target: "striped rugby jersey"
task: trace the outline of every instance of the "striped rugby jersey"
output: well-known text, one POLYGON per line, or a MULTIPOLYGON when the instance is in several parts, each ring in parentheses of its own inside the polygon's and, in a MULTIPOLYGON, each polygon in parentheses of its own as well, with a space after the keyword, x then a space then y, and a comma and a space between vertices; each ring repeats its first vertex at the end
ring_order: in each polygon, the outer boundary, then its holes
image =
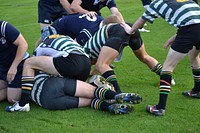
POLYGON ((151 23, 155 20, 155 18, 161 17, 165 19, 165 21, 170 22, 168 23, 172 25, 175 27, 181 27, 189 25, 194 24, 200 23, 200 7, 196 3, 191 0, 154 0, 146 10, 142 16, 143 19, 151 23))
POLYGON ((34 79, 35 79, 35 82, 33 88, 31 92, 31 98, 33 101, 41 106, 40 95, 43 88, 43 85, 45 82, 50 76, 50 75, 41 71, 40 70, 39 74, 36 75, 34 79))
POLYGON ((83 49, 81 45, 80 45, 71 38, 72 37, 67 36, 51 35, 53 36, 49 36, 49 38, 48 38, 37 47, 34 53, 35 56, 44 56, 59 57, 61 56, 66 57, 71 53, 83 55, 85 55, 87 58, 88 56, 83 49))
POLYGON ((94 36, 87 41, 84 46, 84 49, 89 56, 90 58, 94 59, 98 58, 100 52, 102 47, 103 47, 106 42, 107 38, 108 40, 107 34, 107 30, 110 25, 111 24, 107 25, 106 25, 99 29, 94 35, 94 36))

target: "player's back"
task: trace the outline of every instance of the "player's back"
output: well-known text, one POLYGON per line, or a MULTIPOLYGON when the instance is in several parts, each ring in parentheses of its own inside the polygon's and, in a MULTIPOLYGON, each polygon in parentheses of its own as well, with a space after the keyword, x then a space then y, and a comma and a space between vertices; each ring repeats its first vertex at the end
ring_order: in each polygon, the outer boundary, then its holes
POLYGON ((87 16, 84 14, 71 14, 73 15, 64 16, 64 17, 60 19, 55 21, 52 25, 56 30, 58 34, 67 35, 73 38, 73 39, 77 37, 81 32, 85 32, 85 34, 89 34, 93 35, 99 28, 99 25, 103 19, 101 16, 91 17, 87 16))

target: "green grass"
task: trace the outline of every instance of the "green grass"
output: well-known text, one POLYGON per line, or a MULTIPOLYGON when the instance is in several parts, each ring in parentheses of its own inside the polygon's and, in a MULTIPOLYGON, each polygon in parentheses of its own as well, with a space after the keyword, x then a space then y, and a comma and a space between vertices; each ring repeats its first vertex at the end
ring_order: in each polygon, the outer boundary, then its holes
MULTIPOLYGON (((88 107, 63 111, 51 111, 44 109, 33 103, 31 105, 31 111, 27 113, 18 112, 16 113, 8 113, 3 110, 9 104, 5 101, 0 103, 0 133, 5 133, 9 132, 14 133, 40 132, 57 133, 63 132, 74 133, 122 133, 120 132, 129 133, 149 133, 153 132, 158 133, 193 133, 198 132, 200 125, 199 121, 200 117, 198 114, 200 109, 199 106, 199 100, 195 99, 187 98, 181 95, 181 92, 192 88, 193 82, 191 71, 191 66, 187 57, 182 60, 175 69, 173 76, 176 82, 176 86, 172 86, 171 92, 168 99, 166 115, 162 117, 156 117, 147 113, 145 110, 146 105, 151 104, 155 104, 158 102, 159 94, 159 89, 156 85, 160 78, 150 71, 146 65, 142 63, 136 58, 128 47, 124 51, 123 61, 113 64, 118 67, 115 70, 121 89, 125 92, 135 92, 141 94, 143 97, 143 101, 141 104, 135 105, 135 111, 128 115, 115 115, 105 112, 93 110, 88 107)), ((37 23, 37 0, 0 0, 0 12, 1 10, 0 20, 6 20, 18 28, 24 36, 29 44, 29 52, 32 52, 36 41, 40 34, 39 26, 37 23)), ((152 56, 162 63, 163 63, 167 54, 168 50, 163 49, 164 42, 176 32, 176 29, 169 25, 161 19, 157 19, 153 25, 148 24, 147 29, 152 31, 149 33, 141 33, 143 40, 145 43, 146 51, 152 56)), ((141 15, 144 10, 140 0, 135 0, 131 1, 127 0, 116 0, 117 5, 127 22, 135 22, 137 18, 141 15)), ((103 9, 103 16, 109 15, 110 13, 108 9, 103 9)))

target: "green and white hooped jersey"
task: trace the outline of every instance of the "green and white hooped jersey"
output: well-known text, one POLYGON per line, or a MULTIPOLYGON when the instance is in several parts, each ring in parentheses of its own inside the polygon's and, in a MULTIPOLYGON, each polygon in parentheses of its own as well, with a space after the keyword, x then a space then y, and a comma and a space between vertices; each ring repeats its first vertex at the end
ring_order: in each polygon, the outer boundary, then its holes
POLYGON ((81 45, 80 45, 71 38, 72 37, 66 36, 61 36, 57 37, 56 35, 53 35, 48 38, 50 40, 46 40, 39 45, 35 50, 35 56, 44 56, 59 57, 61 56, 66 57, 70 54, 69 53, 79 54, 84 55, 88 57, 88 56, 84 50, 83 49, 81 45), (56 36, 55 38, 53 37, 56 36))
POLYGON ((148 8, 147 8, 142 17, 144 19, 151 23, 155 20, 155 18, 161 17, 165 19, 167 22, 175 27, 181 27, 189 25, 194 24, 200 23, 200 7, 194 1, 190 0, 154 0, 156 1, 152 1, 152 2, 148 8))
POLYGON ((33 101, 41 106, 40 97, 41 92, 43 88, 43 85, 45 82, 50 76, 49 74, 44 73, 40 71, 39 74, 38 73, 35 77, 35 82, 33 88, 31 92, 31 98, 33 101))
POLYGON ((104 26, 97 31, 92 38, 91 38, 85 43, 84 47, 83 47, 85 51, 89 56, 89 57, 94 59, 98 58, 99 54, 101 50, 101 49, 106 42, 107 38, 107 28, 111 25, 106 25, 104 26))

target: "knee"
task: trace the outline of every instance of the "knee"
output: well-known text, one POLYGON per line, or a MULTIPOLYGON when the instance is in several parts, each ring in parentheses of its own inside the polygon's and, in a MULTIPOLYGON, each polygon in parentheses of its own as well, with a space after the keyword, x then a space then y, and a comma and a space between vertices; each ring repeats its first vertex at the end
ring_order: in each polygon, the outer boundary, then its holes
POLYGON ((25 60, 23 68, 26 69, 26 68, 30 68, 31 66, 31 62, 32 62, 30 58, 29 58, 25 60))

